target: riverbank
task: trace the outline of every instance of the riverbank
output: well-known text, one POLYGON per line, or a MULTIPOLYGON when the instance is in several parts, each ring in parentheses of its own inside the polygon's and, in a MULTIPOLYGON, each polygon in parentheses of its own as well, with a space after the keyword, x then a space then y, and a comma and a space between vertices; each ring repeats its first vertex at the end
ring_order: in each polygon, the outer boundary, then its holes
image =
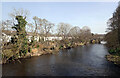
POLYGON ((106 55, 106 59, 111 62, 112 62, 116 65, 120 66, 120 56, 116 55, 108 54, 110 55, 106 55))
POLYGON ((67 42, 65 43, 64 43, 61 41, 58 42, 49 42, 48 44, 44 43, 35 43, 35 45, 34 46, 30 48, 30 52, 29 52, 24 56, 15 56, 18 55, 14 53, 16 52, 13 52, 12 48, 14 47, 10 46, 7 46, 7 48, 3 50, 4 58, 3 60, 2 58, 2 61, 0 63, 1 64, 9 63, 10 62, 21 59, 22 58, 27 58, 35 56, 39 56, 47 54, 54 54, 55 52, 59 52, 59 50, 64 49, 69 49, 77 46, 81 46, 86 44, 88 43, 76 42, 71 42, 73 43, 65 41, 67 42), (18 58, 15 58, 16 57, 18 58))
POLYGON ((74 43, 66 42, 68 43, 56 42, 49 42, 47 46, 47 44, 39 44, 35 45, 40 47, 32 48, 31 53, 28 54, 29 55, 30 54, 30 56, 39 56, 47 54, 54 54, 54 52, 59 52, 59 50, 64 49, 69 49, 74 47, 79 46, 85 45, 85 43, 80 42, 74 43))
POLYGON ((65 49, 69 49, 74 47, 79 46, 90 44, 101 43, 99 42, 94 40, 89 42, 85 41, 87 42, 78 42, 71 40, 66 39, 64 40, 49 41, 44 42, 40 41, 41 42, 34 41, 32 44, 30 43, 27 44, 28 48, 26 54, 22 53, 19 51, 18 52, 19 47, 18 49, 17 45, 10 43, 9 43, 4 46, 3 45, 2 52, 2 61, 0 63, 1 64, 9 63, 10 62, 21 59, 22 58, 27 58, 35 56, 39 56, 49 54, 55 54, 55 53, 60 51, 58 50, 65 49))

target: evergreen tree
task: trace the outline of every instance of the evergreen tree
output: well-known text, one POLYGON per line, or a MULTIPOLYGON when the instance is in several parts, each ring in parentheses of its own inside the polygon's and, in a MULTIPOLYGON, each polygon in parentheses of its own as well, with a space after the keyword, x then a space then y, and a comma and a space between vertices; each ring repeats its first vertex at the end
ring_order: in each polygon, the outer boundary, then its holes
POLYGON ((112 52, 114 52, 118 54, 119 54, 120 50, 120 4, 118 4, 118 6, 114 13, 113 14, 112 18, 109 19, 108 24, 109 27, 108 28, 109 32, 107 33, 105 38, 107 42, 107 46, 111 49, 112 49, 112 52))
POLYGON ((25 27, 27 23, 25 19, 25 18, 22 17, 24 16, 16 16, 16 21, 17 19, 18 24, 15 24, 15 26, 11 27, 16 30, 16 34, 17 40, 15 44, 16 44, 17 48, 18 51, 20 56, 24 56, 23 55, 25 56, 28 51, 28 46, 27 41, 28 41, 26 37, 27 33, 26 32, 25 27))

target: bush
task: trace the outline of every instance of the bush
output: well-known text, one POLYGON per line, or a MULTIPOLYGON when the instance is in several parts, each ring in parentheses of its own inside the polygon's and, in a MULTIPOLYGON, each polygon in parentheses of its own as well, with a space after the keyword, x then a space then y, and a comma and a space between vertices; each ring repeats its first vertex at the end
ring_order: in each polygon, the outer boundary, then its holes
POLYGON ((71 45, 71 43, 68 43, 68 47, 72 46, 71 45))
POLYGON ((109 52, 111 54, 120 55, 120 48, 115 48, 117 49, 110 49, 109 52))
POLYGON ((61 49, 63 48, 63 45, 62 45, 58 48, 61 49))
POLYGON ((37 45, 37 48, 39 48, 39 45, 37 45))

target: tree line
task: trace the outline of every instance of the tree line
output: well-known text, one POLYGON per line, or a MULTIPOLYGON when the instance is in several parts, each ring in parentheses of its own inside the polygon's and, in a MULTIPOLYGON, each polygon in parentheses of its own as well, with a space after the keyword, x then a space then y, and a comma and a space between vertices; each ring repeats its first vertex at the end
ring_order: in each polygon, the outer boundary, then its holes
POLYGON ((119 1, 118 6, 112 16, 108 21, 107 24, 108 24, 107 33, 105 37, 106 42, 107 40, 107 45, 109 49, 109 51, 110 53, 120 55, 120 3, 119 1))
MULTIPOLYGON (((27 21, 29 17, 29 11, 21 9, 16 10, 15 8, 12 13, 10 13, 11 20, 5 20, 1 22, 1 28, 2 32, 7 31, 5 32, 13 31, 14 35, 12 35, 11 41, 6 43, 6 42, 3 41, 2 43, 2 52, 3 62, 5 62, 9 60, 15 60, 13 59, 23 58, 29 55, 33 55, 33 52, 40 54, 40 50, 44 55, 44 53, 48 53, 52 51, 51 50, 55 51, 56 50, 67 48, 73 47, 77 45, 83 45, 91 42, 91 39, 93 39, 97 36, 95 34, 95 37, 93 33, 91 33, 91 29, 87 26, 85 26, 82 28, 81 28, 78 26, 73 26, 67 23, 62 22, 56 25, 53 23, 44 18, 45 19, 40 18, 36 16, 33 17, 32 22, 29 22, 27 21), (62 37, 62 40, 59 40, 49 41, 47 38, 51 36, 58 37, 62 37), (35 38, 37 36, 41 37, 38 42, 37 40, 36 42, 35 38), (31 36, 31 41, 29 41, 28 36, 31 36), (45 37, 45 41, 44 39, 45 37)), ((4 40, 5 37, 1 37, 4 38, 1 40, 4 40)), ((10 36, 12 34, 11 32, 10 36)))
MULTIPOLYGON (((62 22, 56 25, 55 24, 51 22, 46 19, 43 19, 36 16, 34 16, 32 21, 34 22, 29 23, 31 22, 27 22, 25 29, 26 29, 26 32, 30 32, 36 36, 38 35, 42 37, 47 37, 51 35, 60 36, 64 39, 66 39, 68 37, 72 37, 74 39, 79 39, 77 38, 81 39, 78 41, 82 41, 87 40, 87 42, 89 38, 87 37, 91 36, 92 33, 91 32, 90 28, 88 26, 84 26, 84 27, 80 29, 80 27, 78 26, 73 26, 67 23, 62 22)), ((11 30, 15 31, 17 30, 11 28, 16 24, 14 23, 17 23, 15 18, 17 17, 15 16, 24 16, 22 17, 26 19, 26 20, 28 19, 29 11, 22 9, 18 9, 17 11, 15 8, 11 14, 10 12, 11 20, 2 21, 2 30, 8 30, 13 31, 11 30)))

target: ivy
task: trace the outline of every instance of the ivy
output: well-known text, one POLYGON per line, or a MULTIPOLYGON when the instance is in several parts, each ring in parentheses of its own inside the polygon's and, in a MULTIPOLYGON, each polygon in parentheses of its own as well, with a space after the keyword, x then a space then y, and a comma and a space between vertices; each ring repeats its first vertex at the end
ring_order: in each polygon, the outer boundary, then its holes
POLYGON ((15 24, 15 26, 11 27, 16 30, 16 35, 13 37, 12 42, 18 46, 17 48, 20 56, 24 56, 23 55, 25 56, 28 51, 28 41, 27 43, 28 39, 26 37, 27 33, 26 32, 25 27, 27 23, 25 19, 25 18, 22 17, 24 16, 16 16, 16 21, 17 19, 18 24, 15 24))

